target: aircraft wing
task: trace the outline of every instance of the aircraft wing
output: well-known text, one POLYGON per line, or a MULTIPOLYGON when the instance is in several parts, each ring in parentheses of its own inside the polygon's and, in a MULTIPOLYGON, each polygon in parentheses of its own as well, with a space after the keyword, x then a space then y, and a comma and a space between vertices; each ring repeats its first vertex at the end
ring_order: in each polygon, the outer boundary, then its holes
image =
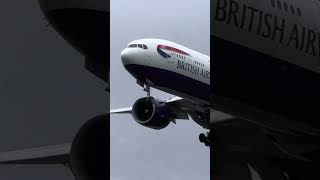
POLYGON ((110 110, 110 114, 118 114, 125 113, 123 114, 127 113, 131 114, 132 108, 133 107, 125 107, 127 108, 122 108, 110 110))
MULTIPOLYGON (((176 119, 189 119, 188 115, 186 112, 186 110, 188 110, 192 107, 188 107, 184 105, 184 107, 180 106, 184 103, 181 101, 185 101, 185 100, 179 97, 175 97, 164 101, 166 105, 170 108, 174 115, 175 115, 176 119)), ((132 107, 128 107, 124 108, 114 109, 110 110, 110 114, 131 114, 132 112, 132 107)))
MULTIPOLYGON (((206 128, 209 128, 208 120, 210 115, 211 111, 209 106, 202 105, 182 98, 180 97, 174 97, 164 101, 165 103, 174 115, 176 120, 177 119, 187 120, 191 118, 188 117, 190 117, 197 123, 206 128)), ((112 114, 131 114, 132 112, 132 107, 125 107, 127 108, 114 109, 109 112, 112 114)), ((232 118, 232 116, 223 113, 218 111, 214 111, 214 116, 216 121, 219 121, 232 118)))
POLYGON ((12 151, 4 152, 0 152, 0 164, 63 164, 65 165, 69 163, 69 155, 71 148, 71 143, 65 143, 67 144, 63 144, 51 146, 47 146, 36 148, 25 149, 12 151))

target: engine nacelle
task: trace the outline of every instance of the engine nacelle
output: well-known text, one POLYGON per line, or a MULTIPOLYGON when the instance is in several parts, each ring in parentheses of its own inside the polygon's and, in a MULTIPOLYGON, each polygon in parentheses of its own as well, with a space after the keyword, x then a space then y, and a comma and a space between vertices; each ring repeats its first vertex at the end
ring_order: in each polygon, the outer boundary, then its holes
POLYGON ((72 143, 71 151, 70 156, 70 167, 74 175, 77 180, 104 180, 109 178, 109 144, 110 140, 109 131, 109 115, 100 115, 102 116, 97 116, 86 122, 80 129, 72 143))
POLYGON ((132 110, 132 114, 135 121, 140 124, 147 127, 158 130, 167 127, 170 122, 173 118, 173 116, 171 112, 164 102, 163 102, 152 97, 145 97, 137 100, 134 104, 132 110))

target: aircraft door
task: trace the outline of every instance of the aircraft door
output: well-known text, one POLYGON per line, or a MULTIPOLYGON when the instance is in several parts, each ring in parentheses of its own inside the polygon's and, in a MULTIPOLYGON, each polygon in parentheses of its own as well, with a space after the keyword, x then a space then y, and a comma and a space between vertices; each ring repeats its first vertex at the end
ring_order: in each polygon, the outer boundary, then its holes
POLYGON ((175 56, 171 51, 167 50, 165 50, 166 54, 168 55, 163 62, 163 65, 162 65, 165 69, 172 70, 172 68, 174 65, 172 64, 175 64, 176 59, 177 60, 175 56))

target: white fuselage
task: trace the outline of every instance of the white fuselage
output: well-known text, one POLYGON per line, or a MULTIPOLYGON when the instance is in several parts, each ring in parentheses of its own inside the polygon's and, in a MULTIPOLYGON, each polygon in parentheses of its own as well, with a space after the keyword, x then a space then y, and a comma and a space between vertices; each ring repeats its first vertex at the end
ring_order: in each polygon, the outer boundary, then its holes
POLYGON ((127 48, 122 51, 121 56, 122 62, 128 71, 138 80, 142 82, 149 82, 151 86, 169 93, 193 100, 200 101, 207 104, 209 103, 210 75, 210 57, 170 41, 157 39, 141 39, 130 42, 127 48))

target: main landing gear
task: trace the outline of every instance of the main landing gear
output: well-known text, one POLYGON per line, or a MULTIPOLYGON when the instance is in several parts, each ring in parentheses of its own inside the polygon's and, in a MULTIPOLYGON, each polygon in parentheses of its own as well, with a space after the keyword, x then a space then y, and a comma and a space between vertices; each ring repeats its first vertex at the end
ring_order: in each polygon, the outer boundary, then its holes
POLYGON ((210 130, 209 132, 204 133, 206 134, 202 133, 200 134, 199 137, 200 142, 205 144, 205 146, 211 146, 211 142, 212 143, 210 139, 210 132, 211 134, 210 130))

